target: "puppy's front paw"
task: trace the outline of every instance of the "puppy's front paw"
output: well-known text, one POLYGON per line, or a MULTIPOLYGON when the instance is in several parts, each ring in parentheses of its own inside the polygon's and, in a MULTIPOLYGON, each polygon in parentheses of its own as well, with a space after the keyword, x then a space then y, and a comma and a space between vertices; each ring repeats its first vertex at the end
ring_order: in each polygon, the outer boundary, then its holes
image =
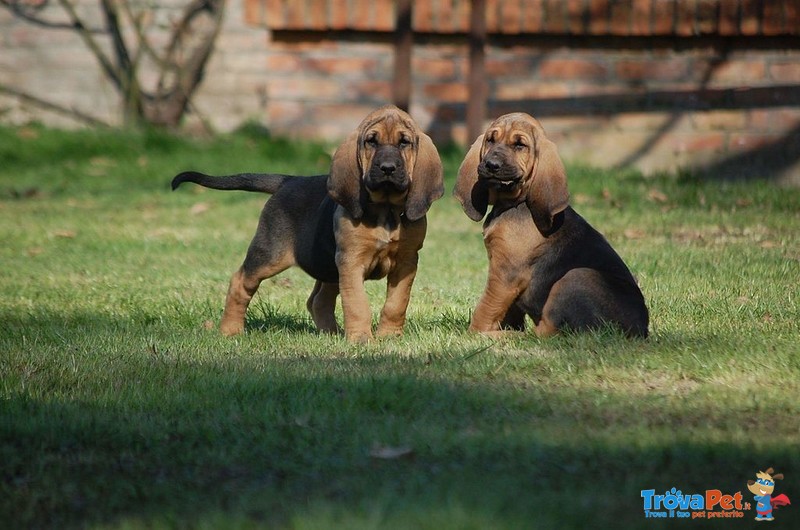
POLYGON ((244 331, 244 322, 238 322, 223 320, 220 325, 220 332, 225 336, 234 336, 240 334, 244 331))
POLYGON ((349 342, 356 344, 366 344, 372 341, 373 337, 371 331, 367 330, 368 331, 346 331, 346 337, 349 342))
POLYGON ((403 335, 403 328, 384 326, 379 326, 376 335, 379 338, 398 337, 403 335))

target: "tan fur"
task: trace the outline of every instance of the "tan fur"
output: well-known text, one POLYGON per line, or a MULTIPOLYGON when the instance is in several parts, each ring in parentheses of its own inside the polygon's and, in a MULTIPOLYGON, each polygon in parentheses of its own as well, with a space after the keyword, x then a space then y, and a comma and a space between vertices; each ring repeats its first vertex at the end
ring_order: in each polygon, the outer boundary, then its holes
POLYGON ((558 333, 562 328, 587 329, 607 323, 617 324, 629 335, 646 336, 648 316, 641 293, 627 268, 606 241, 570 208, 566 174, 554 143, 548 139, 538 121, 525 113, 512 113, 496 119, 469 149, 460 167, 454 193, 468 216, 475 221, 483 219, 491 205, 492 210, 484 224, 484 241, 490 261, 486 287, 472 315, 470 330, 494 335, 503 328, 524 330, 525 313, 533 318, 537 335, 548 336, 558 333), (580 249, 594 249, 588 257, 580 249))
MULTIPOLYGON (((386 298, 377 329, 378 337, 402 334, 410 293, 417 269, 418 254, 426 234, 426 213, 432 202, 443 195, 443 178, 440 157, 430 138, 421 131, 407 113, 388 105, 371 113, 334 153, 327 183, 328 194, 338 205, 333 212, 333 230, 335 241, 335 265, 338 272, 338 283, 318 280, 306 304, 318 330, 335 334, 339 329, 334 314, 337 295, 341 295, 344 318, 344 333, 351 342, 372 339, 371 312, 364 285, 364 280, 388 278, 386 298), (377 149, 388 146, 401 154, 410 184, 407 189, 395 192, 394 188, 367 189, 365 183, 377 149)), ((256 234, 244 265, 232 276, 220 330, 227 336, 243 332, 246 309, 261 281, 295 264, 298 253, 316 253, 317 249, 307 249, 313 239, 297 236, 319 204, 307 204, 299 200, 297 204, 266 205, 262 215, 263 231, 269 230, 268 208, 300 213, 283 217, 301 220, 285 234, 256 234), (279 256, 261 264, 259 255, 279 256), (275 248, 286 249, 283 253, 274 252, 275 248)), ((269 202, 284 200, 277 193, 269 202)))

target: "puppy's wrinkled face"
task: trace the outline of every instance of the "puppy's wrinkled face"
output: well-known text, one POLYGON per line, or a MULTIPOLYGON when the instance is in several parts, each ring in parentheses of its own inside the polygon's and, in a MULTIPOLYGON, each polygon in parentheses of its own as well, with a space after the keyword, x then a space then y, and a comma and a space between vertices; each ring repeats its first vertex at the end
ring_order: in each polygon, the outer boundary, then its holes
POLYGON ((499 199, 515 199, 523 195, 529 183, 535 161, 536 132, 534 124, 522 114, 511 114, 502 117, 491 124, 485 133, 478 168, 478 177, 487 187, 490 193, 490 205, 499 199))
POLYGON ((395 114, 387 114, 365 128, 359 140, 359 158, 362 169, 362 180, 372 203, 389 203, 397 205, 403 204, 410 187, 419 139, 414 124, 395 114))

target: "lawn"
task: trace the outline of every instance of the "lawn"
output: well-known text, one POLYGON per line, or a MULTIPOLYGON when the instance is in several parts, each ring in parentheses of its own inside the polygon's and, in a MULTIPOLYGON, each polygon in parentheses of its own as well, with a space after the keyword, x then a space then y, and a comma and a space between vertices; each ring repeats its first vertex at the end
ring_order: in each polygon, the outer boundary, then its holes
MULTIPOLYGON (((734 183, 700 180, 688 175, 644 178, 636 172, 599 170, 568 164, 573 206, 609 239, 638 278, 651 311, 651 338, 631 341, 611 332, 538 339, 531 333, 496 341, 465 331, 484 284, 487 265, 479 224, 469 221, 450 194, 462 149, 443 150, 448 192, 429 212, 429 229, 403 337, 359 346, 315 333, 304 304, 314 282, 296 268, 264 282, 249 311, 246 334, 230 339, 216 331, 230 274, 240 265, 266 196, 207 190, 191 185, 169 192, 170 177, 186 168, 221 174, 258 169, 307 174, 326 172, 330 157, 325 146, 272 139, 254 128, 211 140, 191 140, 153 132, 84 131, 67 133, 31 126, 0 129, 0 519, 11 528, 105 529, 192 528, 650 528, 657 524, 645 518, 641 490, 737 493, 753 503, 745 482, 770 465, 787 476, 775 488, 796 504, 776 512, 777 526, 800 528, 800 190, 779 189, 763 181, 734 183)), ((374 316, 382 303, 385 283, 369 282, 374 316)), ((744 520, 725 520, 724 527, 753 525, 754 509, 744 510, 744 520)))

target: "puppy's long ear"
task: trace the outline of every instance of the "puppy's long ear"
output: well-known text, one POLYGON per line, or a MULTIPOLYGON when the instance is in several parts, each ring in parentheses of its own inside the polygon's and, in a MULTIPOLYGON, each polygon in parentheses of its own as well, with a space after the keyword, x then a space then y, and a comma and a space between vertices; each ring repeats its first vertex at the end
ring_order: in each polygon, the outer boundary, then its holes
POLYGON ((411 221, 416 221, 425 215, 433 202, 441 197, 444 193, 443 168, 438 151, 430 138, 420 131, 418 149, 412 175, 409 194, 406 200, 405 215, 411 221))
POLYGON ((545 137, 543 133, 539 132, 536 136, 536 158, 532 172, 532 180, 526 200, 536 226, 542 234, 549 235, 557 227, 554 223, 555 216, 567 208, 569 199, 565 169, 557 151, 555 144, 545 137))
POLYGON ((333 200, 344 208, 352 218, 359 219, 363 214, 361 199, 362 189, 362 170, 359 151, 360 131, 356 130, 348 136, 346 140, 338 147, 333 156, 330 174, 327 181, 328 193, 333 200))
POLYGON ((471 146, 460 166, 453 194, 459 201, 468 217, 475 221, 479 221, 485 216, 488 206, 488 189, 478 178, 477 168, 480 162, 480 154, 483 143, 484 136, 482 133, 471 146))

